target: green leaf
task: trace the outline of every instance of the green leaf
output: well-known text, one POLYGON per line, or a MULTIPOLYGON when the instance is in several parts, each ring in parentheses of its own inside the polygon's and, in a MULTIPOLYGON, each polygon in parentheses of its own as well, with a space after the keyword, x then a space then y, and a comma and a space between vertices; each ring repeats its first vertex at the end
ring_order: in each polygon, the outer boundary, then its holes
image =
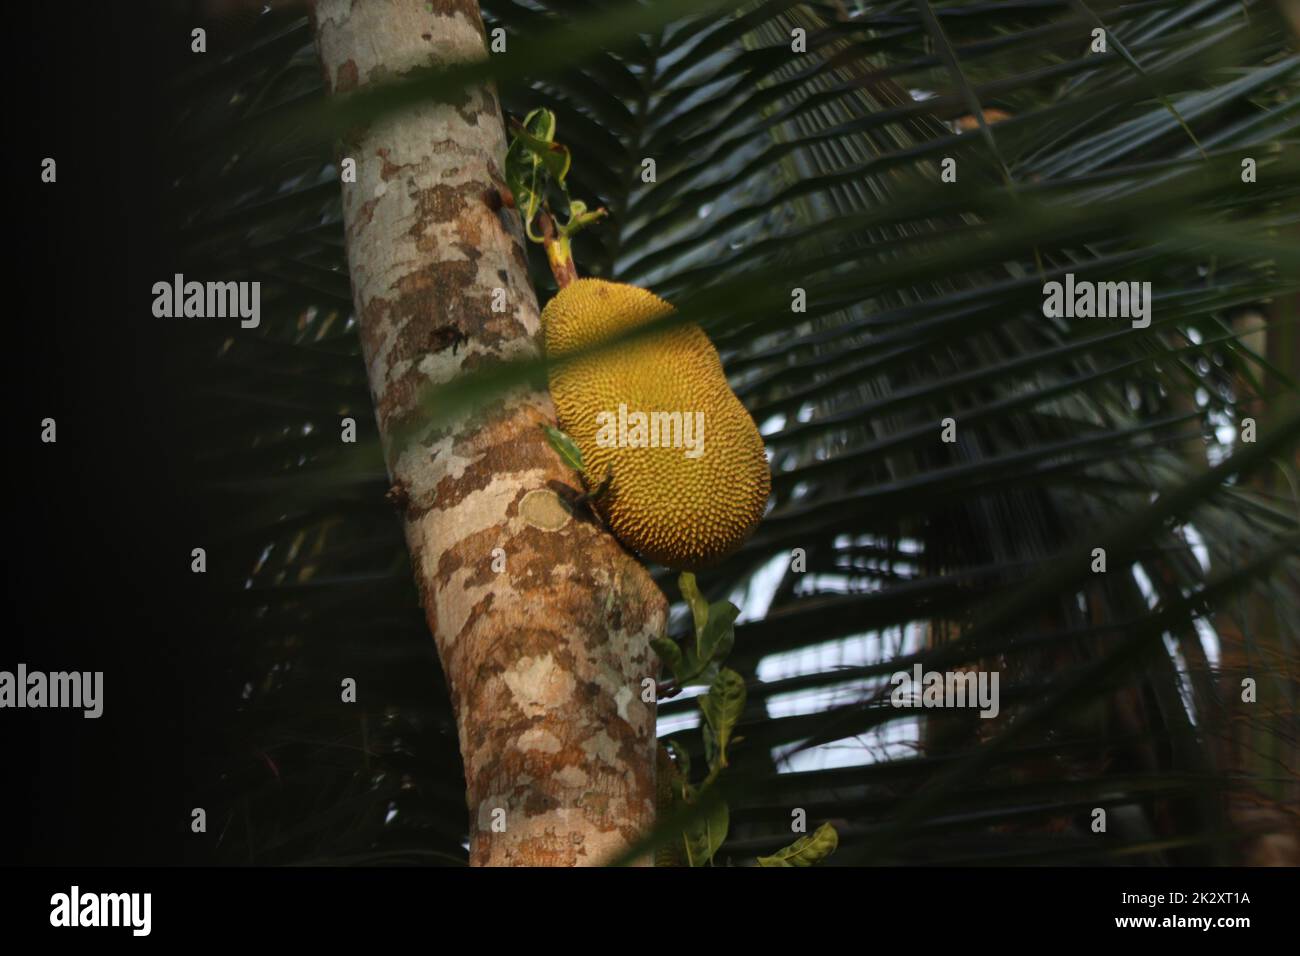
MULTIPOLYGON (((717 734, 713 727, 707 722, 701 726, 701 733, 705 760, 712 773, 722 768, 718 760, 719 750, 717 734)), ((701 710, 704 704, 701 703, 701 710)))
POLYGON ((711 864, 715 854, 725 840, 729 829, 729 811, 727 803, 715 790, 705 790, 696 798, 699 802, 708 804, 703 815, 689 826, 684 834, 688 863, 692 868, 711 864))
POLYGON ((513 196, 516 208, 520 211, 528 236, 539 243, 542 237, 533 232, 532 223, 540 209, 543 197, 544 187, 540 180, 539 165, 533 156, 521 142, 515 141, 508 147, 505 163, 505 181, 513 196))
POLYGON ((651 645, 662 661, 672 672, 674 681, 680 688, 700 684, 711 684, 717 673, 717 666, 715 662, 701 660, 693 647, 688 647, 683 651, 682 647, 670 638, 657 638, 651 640, 651 645))
POLYGON ((707 622, 709 613, 709 607, 707 602, 699 591, 695 576, 692 572, 682 572, 678 579, 679 588, 692 612, 695 633, 698 637, 702 632, 707 622))
POLYGON ((557 428, 547 425, 542 426, 548 442, 570 468, 580 473, 585 473, 585 467, 580 449, 567 433, 557 428))
POLYGON ((810 867, 822 861, 835 851, 838 845, 838 833, 830 823, 824 823, 813 833, 803 837, 772 855, 758 858, 757 865, 761 867, 810 867))
POLYGON ((538 108, 531 111, 526 115, 521 128, 515 132, 533 152, 542 153, 553 143, 557 125, 554 113, 550 110, 545 108, 538 108))
POLYGON ((539 166, 550 178, 551 182, 563 191, 568 191, 565 182, 571 163, 571 154, 568 148, 558 143, 546 144, 522 132, 520 136, 524 146, 535 158, 539 166))
POLYGON ((529 113, 522 126, 514 131, 515 138, 531 156, 536 164, 542 166, 556 184, 563 189, 571 163, 571 154, 567 147, 555 142, 556 122, 554 114, 550 110, 538 108, 529 113))
POLYGON ((701 684, 710 685, 716 675, 716 666, 713 662, 700 660, 694 648, 689 648, 685 651, 681 677, 678 682, 681 687, 701 684))
POLYGON ((708 606, 706 624, 697 639, 697 652, 702 662, 724 661, 734 644, 734 623, 739 613, 739 608, 727 601, 720 601, 708 606))
POLYGON ((652 639, 650 643, 652 648, 666 667, 672 672, 675 681, 681 686, 682 682, 681 675, 683 668, 683 659, 681 650, 677 643, 669 638, 664 637, 652 639))
POLYGON ((727 767, 727 755, 726 750, 734 728, 744 711, 746 696, 745 680, 735 671, 723 667, 714 680, 709 692, 700 699, 699 705, 706 722, 705 730, 713 734, 717 763, 711 760, 711 769, 727 767))
POLYGON ((563 191, 572 156, 567 148, 553 141, 556 128, 556 120, 552 111, 538 108, 528 113, 523 123, 514 128, 505 163, 505 177, 525 224, 529 237, 539 243, 543 238, 533 232, 532 223, 544 205, 548 188, 552 183, 563 191))
POLYGON ((589 211, 585 203, 579 200, 568 200, 568 220, 559 227, 560 235, 571 236, 605 218, 608 214, 608 210, 602 207, 589 211))

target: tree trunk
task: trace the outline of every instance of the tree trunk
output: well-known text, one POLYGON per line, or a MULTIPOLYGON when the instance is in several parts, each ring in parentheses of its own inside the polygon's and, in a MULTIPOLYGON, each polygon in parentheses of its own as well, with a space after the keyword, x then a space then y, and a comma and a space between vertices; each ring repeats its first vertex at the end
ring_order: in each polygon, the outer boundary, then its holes
MULTIPOLYGON (((466 417, 418 419, 420 389, 508 359, 536 354, 539 317, 516 213, 491 209, 484 195, 502 184, 505 138, 499 105, 492 89, 468 90, 454 102, 420 105, 350 133, 341 154, 356 161, 356 182, 342 184, 348 259, 367 372, 395 498, 403 507, 406 538, 423 607, 451 688, 466 776, 473 865, 595 865, 622 850, 651 824, 654 815, 655 705, 643 699, 643 682, 659 671, 649 641, 663 632, 667 603, 645 570, 581 509, 571 510, 556 493, 577 492, 575 478, 548 446, 539 426, 555 421, 547 393, 521 388, 466 417), (402 449, 393 440, 394 430, 415 423, 420 437, 402 449), (493 293, 505 290, 506 311, 493 312, 493 293)), ((486 56, 484 30, 475 0, 318 1, 314 9, 317 44, 329 94, 341 94, 398 76, 408 69, 486 56)))

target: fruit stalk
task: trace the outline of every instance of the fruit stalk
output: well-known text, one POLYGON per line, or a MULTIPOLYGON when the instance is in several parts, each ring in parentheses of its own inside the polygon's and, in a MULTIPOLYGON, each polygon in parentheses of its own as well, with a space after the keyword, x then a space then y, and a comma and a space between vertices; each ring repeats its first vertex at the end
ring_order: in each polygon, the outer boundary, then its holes
POLYGON ((571 244, 568 236, 557 231, 553 218, 548 212, 542 211, 537 218, 543 237, 545 249, 550 267, 559 288, 564 288, 579 278, 572 255, 571 244))

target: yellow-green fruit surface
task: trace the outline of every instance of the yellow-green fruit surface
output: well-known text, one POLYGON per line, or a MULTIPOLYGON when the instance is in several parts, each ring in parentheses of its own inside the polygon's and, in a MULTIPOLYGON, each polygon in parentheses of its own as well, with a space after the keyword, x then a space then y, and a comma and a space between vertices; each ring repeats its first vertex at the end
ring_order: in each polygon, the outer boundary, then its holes
MULTIPOLYGON (((685 324, 620 343, 596 353, 551 365, 549 384, 560 427, 571 436, 581 450, 591 487, 612 473, 611 485, 592 504, 621 542, 645 557, 674 569, 691 570, 707 566, 735 550, 750 535, 764 512, 770 489, 770 475, 762 440, 754 421, 728 385, 716 349, 697 325, 685 324), (631 414, 678 413, 696 423, 703 412, 703 433, 696 458, 680 426, 660 427, 661 447, 635 447, 611 442, 611 421, 619 416, 620 404, 631 414)), ((547 356, 554 360, 674 311, 671 305, 643 288, 595 279, 580 279, 562 289, 543 309, 542 324, 547 356)), ((627 440, 636 441, 635 427, 628 428, 627 440)))

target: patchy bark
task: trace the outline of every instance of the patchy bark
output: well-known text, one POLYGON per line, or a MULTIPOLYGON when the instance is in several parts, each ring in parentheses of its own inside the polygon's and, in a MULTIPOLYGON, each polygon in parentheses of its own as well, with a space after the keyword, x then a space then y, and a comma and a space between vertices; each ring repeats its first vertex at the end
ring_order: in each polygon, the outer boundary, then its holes
MULTIPOLYGON (((451 688, 466 771, 473 865, 589 865, 604 862, 649 827, 654 815, 655 707, 642 699, 642 682, 659 670, 648 641, 663 632, 667 603, 643 567, 585 515, 571 513, 556 492, 578 494, 577 482, 545 442, 539 425, 555 420, 548 394, 522 388, 471 415, 420 422, 417 401, 422 388, 507 359, 537 354, 538 306, 528 275, 517 215, 492 209, 483 196, 502 184, 500 170, 506 147, 500 110, 492 90, 475 88, 453 103, 422 105, 354 132, 344 152, 356 161, 357 182, 342 184, 348 258, 370 387, 421 598, 451 688), (416 421, 421 438, 400 449, 392 441, 393 430, 416 421), (507 309, 492 311, 495 289, 505 289, 507 309)), ((317 45, 330 94, 364 88, 412 68, 485 56, 483 25, 475 2, 319 0, 315 7, 317 45)))
MULTIPOLYGON (((1288 653, 1280 627, 1282 620, 1273 594, 1258 587, 1242 595, 1229 610, 1216 613, 1213 623, 1221 644, 1218 666, 1221 710, 1211 713, 1207 728, 1219 737, 1220 763, 1232 784, 1226 794, 1229 821, 1247 835, 1232 846, 1232 864, 1248 866, 1300 866, 1300 781, 1296 780, 1297 748, 1293 731, 1296 701, 1287 699, 1288 682, 1277 677, 1288 672, 1288 653), (1244 678, 1255 679, 1258 698, 1253 704, 1242 700, 1244 678)), ((1239 371, 1233 386, 1239 396, 1255 396, 1238 407, 1239 421, 1252 417, 1261 431, 1288 410, 1288 390, 1271 369, 1294 375, 1300 362, 1283 347, 1287 314, 1292 314, 1300 296, 1272 302, 1271 314, 1251 306, 1231 317, 1232 331, 1246 350, 1267 358, 1268 368, 1254 370, 1262 381, 1260 391, 1239 371), (1259 395, 1276 396, 1266 402, 1259 395)), ((1247 477, 1247 485, 1262 496, 1288 492, 1280 468, 1268 466, 1247 477)), ((1236 559, 1244 563, 1258 556, 1249 549, 1240 549, 1236 559)), ((1290 466, 1300 470, 1300 449, 1290 466)))

